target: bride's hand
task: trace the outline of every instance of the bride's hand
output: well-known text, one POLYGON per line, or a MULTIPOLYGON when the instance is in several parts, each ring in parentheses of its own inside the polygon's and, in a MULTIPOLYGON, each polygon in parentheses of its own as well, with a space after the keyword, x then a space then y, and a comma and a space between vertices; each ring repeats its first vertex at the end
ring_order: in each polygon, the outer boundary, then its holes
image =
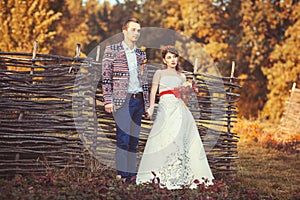
POLYGON ((152 117, 154 110, 154 106, 150 106, 147 110, 148 116, 151 117, 152 117))

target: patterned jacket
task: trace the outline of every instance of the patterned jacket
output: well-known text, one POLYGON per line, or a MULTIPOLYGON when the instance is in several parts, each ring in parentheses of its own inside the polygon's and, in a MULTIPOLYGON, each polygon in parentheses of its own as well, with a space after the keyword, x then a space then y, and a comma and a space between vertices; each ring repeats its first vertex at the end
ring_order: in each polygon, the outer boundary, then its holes
MULTIPOLYGON (((102 87, 104 99, 104 105, 112 103, 116 109, 120 108, 124 103, 128 94, 129 76, 129 70, 125 51, 122 42, 105 47, 104 54, 102 64, 102 87)), ((149 108, 149 86, 147 76, 147 70, 145 66, 146 58, 146 53, 140 49, 136 48, 137 64, 138 71, 140 84, 142 86, 145 109, 149 108)))

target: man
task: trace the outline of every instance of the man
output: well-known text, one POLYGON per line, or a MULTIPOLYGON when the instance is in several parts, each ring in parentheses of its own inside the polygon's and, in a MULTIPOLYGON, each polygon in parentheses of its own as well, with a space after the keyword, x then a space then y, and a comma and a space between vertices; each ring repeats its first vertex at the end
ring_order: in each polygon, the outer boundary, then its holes
POLYGON ((134 18, 130 18, 123 23, 122 30, 124 37, 123 41, 106 47, 104 53, 102 67, 102 82, 105 111, 109 113, 113 113, 114 119, 116 123, 116 141, 117 139, 116 159, 117 179, 125 179, 126 182, 134 182, 132 177, 135 177, 136 173, 137 147, 138 147, 139 135, 141 128, 141 122, 143 113, 149 108, 149 88, 147 80, 147 73, 145 67, 146 57, 146 53, 136 47, 136 41, 139 40, 141 27, 140 22, 134 18))

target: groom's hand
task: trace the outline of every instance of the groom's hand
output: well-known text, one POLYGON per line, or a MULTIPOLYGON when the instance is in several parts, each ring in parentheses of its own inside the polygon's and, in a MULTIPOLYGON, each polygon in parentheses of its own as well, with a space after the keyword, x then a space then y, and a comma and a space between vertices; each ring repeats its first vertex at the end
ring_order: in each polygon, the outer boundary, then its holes
POLYGON ((144 119, 149 120, 150 118, 149 114, 147 113, 145 113, 144 118, 144 119))
POLYGON ((146 111, 145 117, 146 119, 150 119, 152 116, 154 111, 154 107, 149 107, 146 111))
POLYGON ((113 105, 111 102, 110 104, 106 104, 104 107, 106 112, 111 113, 113 112, 113 105))

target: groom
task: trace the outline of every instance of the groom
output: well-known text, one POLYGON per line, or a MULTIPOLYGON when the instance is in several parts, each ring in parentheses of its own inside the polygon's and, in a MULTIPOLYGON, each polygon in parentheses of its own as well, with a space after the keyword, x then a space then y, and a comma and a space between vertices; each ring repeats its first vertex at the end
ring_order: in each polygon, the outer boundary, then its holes
POLYGON ((134 18, 129 18, 123 23, 122 30, 124 37, 123 41, 106 47, 104 53, 102 65, 102 85, 105 111, 109 113, 113 113, 114 119, 116 123, 116 142, 117 146, 116 153, 116 159, 117 179, 125 179, 129 184, 136 175, 137 150, 141 126, 142 115, 149 107, 149 88, 147 78, 147 73, 145 67, 146 57, 146 53, 140 49, 136 47, 136 41, 139 40, 141 27, 140 22, 134 18))

